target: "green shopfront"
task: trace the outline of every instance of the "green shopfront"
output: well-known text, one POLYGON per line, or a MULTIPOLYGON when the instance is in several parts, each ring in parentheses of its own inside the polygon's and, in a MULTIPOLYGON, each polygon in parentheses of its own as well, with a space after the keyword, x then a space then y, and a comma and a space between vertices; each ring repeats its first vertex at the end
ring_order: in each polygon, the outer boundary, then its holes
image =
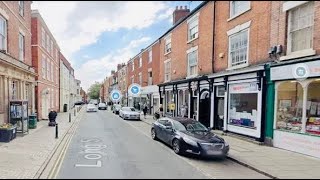
POLYGON ((320 158, 320 58, 311 57, 300 60, 289 61, 271 65, 270 74, 270 78, 274 83, 275 86, 274 91, 274 111, 273 134, 273 146, 292 151, 320 158))

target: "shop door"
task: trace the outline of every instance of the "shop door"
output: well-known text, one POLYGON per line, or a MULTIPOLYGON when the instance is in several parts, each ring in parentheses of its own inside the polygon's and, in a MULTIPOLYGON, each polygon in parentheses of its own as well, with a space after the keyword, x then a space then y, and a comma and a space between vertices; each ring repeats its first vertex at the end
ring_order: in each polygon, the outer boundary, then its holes
POLYGON ((206 126, 206 127, 210 127, 210 105, 209 92, 206 90, 202 92, 200 96, 199 109, 199 122, 206 126))
POLYGON ((224 118, 224 98, 222 97, 216 97, 215 101, 215 105, 216 109, 214 115, 214 128, 219 130, 223 130, 224 118))
POLYGON ((48 111, 48 103, 49 105, 48 99, 48 95, 44 94, 42 96, 42 110, 41 108, 42 114, 42 119, 48 119, 48 117, 47 117, 49 112, 48 111))

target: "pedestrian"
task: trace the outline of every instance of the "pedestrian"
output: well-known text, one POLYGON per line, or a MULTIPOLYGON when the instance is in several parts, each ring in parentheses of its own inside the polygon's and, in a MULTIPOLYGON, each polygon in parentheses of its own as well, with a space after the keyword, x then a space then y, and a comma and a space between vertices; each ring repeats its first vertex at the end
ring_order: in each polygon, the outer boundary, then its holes
POLYGON ((56 122, 57 112, 54 110, 52 108, 48 115, 49 120, 49 124, 47 125, 51 126, 55 126, 56 124, 56 122))
POLYGON ((160 104, 160 109, 159 107, 160 115, 162 118, 163 116, 163 106, 164 105, 160 104))
POLYGON ((148 108, 146 104, 145 104, 143 108, 144 117, 146 120, 146 115, 148 108))

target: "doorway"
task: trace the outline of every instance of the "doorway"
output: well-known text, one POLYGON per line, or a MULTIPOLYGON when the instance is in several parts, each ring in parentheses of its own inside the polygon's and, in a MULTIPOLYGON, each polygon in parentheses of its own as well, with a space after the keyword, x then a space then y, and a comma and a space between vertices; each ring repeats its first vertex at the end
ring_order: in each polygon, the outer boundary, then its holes
POLYGON ((200 92, 199 105, 199 122, 206 126, 206 127, 210 127, 210 100, 209 91, 206 89, 205 89, 200 92))

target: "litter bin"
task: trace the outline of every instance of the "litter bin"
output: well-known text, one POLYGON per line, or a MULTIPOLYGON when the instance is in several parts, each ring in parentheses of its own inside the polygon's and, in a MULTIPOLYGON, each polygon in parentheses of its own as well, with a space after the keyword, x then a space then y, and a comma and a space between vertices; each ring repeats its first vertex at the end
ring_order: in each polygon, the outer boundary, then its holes
POLYGON ((64 104, 63 112, 67 112, 67 104, 64 104))
POLYGON ((29 116, 29 129, 35 129, 37 126, 37 115, 33 114, 29 116))

